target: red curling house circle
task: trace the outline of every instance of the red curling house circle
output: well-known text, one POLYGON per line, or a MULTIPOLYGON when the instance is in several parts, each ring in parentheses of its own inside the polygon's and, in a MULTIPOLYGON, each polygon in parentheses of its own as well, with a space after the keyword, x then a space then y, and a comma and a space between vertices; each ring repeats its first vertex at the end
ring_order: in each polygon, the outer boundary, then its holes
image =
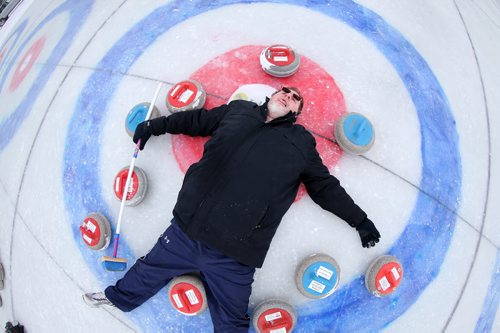
POLYGON ((43 49, 46 39, 44 36, 42 36, 34 42, 32 46, 28 49, 17 66, 9 86, 9 90, 12 91, 16 90, 26 77, 27 75, 38 58, 40 54, 43 49))
MULTIPOLYGON (((316 140, 316 147, 325 165, 332 170, 343 154, 340 148, 331 141, 335 120, 339 118, 346 110, 344 98, 333 77, 316 63, 301 54, 301 64, 299 70, 294 75, 284 78, 279 78, 268 75, 262 70, 259 59, 259 55, 266 46, 248 45, 231 50, 213 59, 191 75, 190 79, 200 82, 207 93, 205 108, 209 109, 226 103, 231 95, 241 86, 251 84, 262 84, 270 86, 278 90, 284 86, 291 86, 299 88, 304 98, 304 106, 297 122, 307 128, 312 133, 316 140)), ((174 135, 172 139, 173 150, 175 158, 182 172, 186 172, 190 165, 200 160, 203 153, 203 146, 208 139, 199 137, 194 138, 186 135, 174 135)), ((300 199, 305 193, 305 187, 301 185, 296 200, 300 199)))

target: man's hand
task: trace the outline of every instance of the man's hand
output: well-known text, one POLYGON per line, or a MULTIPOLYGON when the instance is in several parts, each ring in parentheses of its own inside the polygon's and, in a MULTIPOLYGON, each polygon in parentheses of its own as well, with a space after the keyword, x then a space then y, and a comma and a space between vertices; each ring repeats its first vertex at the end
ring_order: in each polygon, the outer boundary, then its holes
POLYGON ((137 144, 138 140, 141 139, 140 150, 143 150, 146 143, 151 136, 152 134, 150 120, 146 121, 145 121, 138 124, 134 133, 133 142, 137 144))
POLYGON ((379 242, 380 237, 381 237, 379 232, 371 220, 367 218, 365 218, 365 220, 355 228, 358 232, 360 236, 362 244, 363 247, 368 248, 375 246, 375 244, 379 242))

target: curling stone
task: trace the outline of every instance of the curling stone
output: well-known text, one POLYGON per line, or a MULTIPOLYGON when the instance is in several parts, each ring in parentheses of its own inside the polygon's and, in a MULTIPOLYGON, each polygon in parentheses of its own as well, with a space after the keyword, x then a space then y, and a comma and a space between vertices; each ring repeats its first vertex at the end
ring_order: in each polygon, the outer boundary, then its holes
MULTIPOLYGON (((127 197, 124 205, 131 206, 135 206, 141 203, 144 199, 147 191, 148 185, 148 181, 145 172, 139 167, 135 166, 132 175, 127 193, 127 197)), ((129 167, 128 166, 121 169, 115 177, 114 182, 114 191, 117 199, 121 202, 123 195, 125 186, 128 174, 129 167)))
POLYGON ((3 290, 4 288, 4 283, 5 275, 3 265, 4 264, 0 263, 0 290, 3 290))
POLYGON ((296 284, 300 292, 306 297, 314 299, 321 299, 329 296, 338 288, 340 279, 340 267, 334 259, 325 254, 315 254, 305 259, 300 265, 297 270, 296 277, 296 284))
POLYGON ((253 325, 257 333, 287 333, 292 331, 296 324, 297 316, 293 306, 285 302, 278 300, 269 300, 259 304, 255 309, 253 316, 253 325))
POLYGON ((369 267, 365 276, 365 286, 374 296, 379 297, 390 295, 397 289, 401 282, 403 277, 403 267, 396 257, 388 255, 384 255, 376 259, 369 267))
POLYGON ((358 113, 353 112, 351 113, 347 113, 341 116, 336 122, 334 128, 334 136, 336 141, 343 150, 354 155, 359 155, 368 151, 374 143, 375 135, 374 129, 370 121, 364 116, 358 113))
POLYGON ((198 109, 203 107, 205 103, 206 99, 206 94, 202 87, 200 83, 194 80, 186 80, 178 83, 173 86, 168 92, 166 102, 167 109, 172 113, 183 111, 198 109))
POLYGON ((109 246, 111 238, 111 229, 109 221, 102 215, 98 213, 94 212, 86 216, 83 221, 81 226, 79 228, 81 233, 82 239, 85 245, 94 250, 104 250, 109 246))
POLYGON ((260 63, 263 70, 268 74, 277 77, 287 77, 292 75, 298 70, 300 63, 300 57, 294 50, 289 47, 285 45, 273 45, 266 48, 261 52, 260 57, 260 63))
POLYGON ((179 276, 171 280, 169 284, 168 291, 169 298, 172 305, 177 311, 185 315, 194 316, 199 314, 206 310, 207 306, 206 295, 203 284, 200 278, 192 274, 179 276))
MULTIPOLYGON (((125 120, 125 127, 127 134, 131 137, 133 137, 137 125, 145 120, 150 107, 150 103, 144 102, 134 106, 129 112, 125 120)), ((160 114, 156 106, 154 106, 151 114, 150 119, 156 118, 160 116, 160 114)))

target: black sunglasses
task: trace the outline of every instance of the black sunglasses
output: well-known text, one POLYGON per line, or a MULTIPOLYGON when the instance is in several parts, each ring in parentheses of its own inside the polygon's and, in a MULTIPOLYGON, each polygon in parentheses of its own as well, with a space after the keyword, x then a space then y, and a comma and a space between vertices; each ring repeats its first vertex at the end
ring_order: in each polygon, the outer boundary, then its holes
POLYGON ((302 100, 302 97, 294 92, 289 88, 287 87, 282 87, 282 91, 288 94, 288 93, 292 93, 293 92, 293 94, 292 95, 295 100, 299 102, 302 100))

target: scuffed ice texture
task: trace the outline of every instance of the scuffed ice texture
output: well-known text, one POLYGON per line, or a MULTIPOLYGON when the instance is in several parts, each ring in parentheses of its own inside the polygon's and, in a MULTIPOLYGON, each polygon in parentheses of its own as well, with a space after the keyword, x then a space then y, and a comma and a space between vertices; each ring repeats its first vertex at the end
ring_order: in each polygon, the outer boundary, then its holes
MULTIPOLYGON (((123 128, 124 117, 136 103, 151 101, 158 79, 166 83, 156 104, 163 115, 168 115, 164 96, 174 83, 199 75, 207 89, 207 105, 225 103, 240 84, 290 85, 304 76, 323 90, 309 85, 299 86, 308 97, 300 123, 313 131, 324 161, 381 231, 382 240, 374 249, 362 249, 357 232, 331 214, 322 210, 303 192, 282 221, 263 268, 256 273, 250 311, 262 300, 276 297, 295 305, 299 315, 297 332, 405 331, 410 332, 441 331, 447 324, 450 331, 498 331, 498 226, 499 208, 491 204, 498 199, 497 123, 500 100, 494 89, 498 84, 500 51, 492 40, 499 40, 500 9, 491 2, 458 3, 478 56, 483 73, 479 73, 472 49, 454 1, 435 3, 348 1, 169 1, 64 1, 40 2, 27 0, 0 31, 0 187, 1 209, 0 258, 7 271, 0 322, 18 319, 30 329, 76 331, 212 332, 209 313, 187 318, 170 308, 165 288, 140 308, 128 314, 87 308, 81 300, 81 293, 101 290, 123 274, 103 271, 98 259, 112 251, 92 252, 82 242, 77 228, 86 214, 98 210, 116 224, 119 205, 112 190, 115 173, 129 163, 135 147, 123 128), (327 299, 311 302, 294 287, 295 269, 308 254, 324 252, 337 259, 342 271, 339 290, 327 299), (364 157, 344 155, 332 141, 334 118, 341 112, 361 112, 375 125, 376 143, 364 157), (398 256, 405 268, 405 279, 396 295, 382 299, 371 297, 363 286, 364 271, 375 257, 388 253, 398 256), (290 44, 303 58, 298 72, 288 79, 259 78, 257 82, 245 82, 260 70, 259 56, 262 45, 290 44), (45 46, 16 90, 8 90, 20 62, 36 40, 46 37, 45 46), (481 82, 485 85, 490 113, 487 118, 481 82), (300 71, 313 63, 319 71, 300 71)), ((143 204, 125 209, 119 252, 131 264, 148 251, 168 224, 186 168, 202 154, 204 140, 166 136, 151 138, 136 162, 148 174, 149 188, 143 204)))

